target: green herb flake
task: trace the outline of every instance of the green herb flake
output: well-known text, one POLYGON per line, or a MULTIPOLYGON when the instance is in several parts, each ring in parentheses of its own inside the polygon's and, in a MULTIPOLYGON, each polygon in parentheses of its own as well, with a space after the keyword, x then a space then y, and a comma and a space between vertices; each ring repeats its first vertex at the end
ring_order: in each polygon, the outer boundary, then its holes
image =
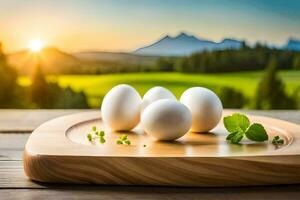
POLYGON ((120 140, 118 140, 117 139, 116 144, 121 145, 124 143, 120 140))
POLYGON ((127 135, 124 134, 120 136, 120 140, 125 141, 127 140, 127 135))
POLYGON ((284 141, 281 137, 280 139, 280 136, 276 135, 278 136, 275 136, 272 140, 272 144, 276 146, 281 145, 285 144, 284 143, 284 141))
POLYGON ((87 138, 91 143, 93 141, 93 137, 91 133, 90 133, 88 135, 87 133, 87 138))
POLYGON ((131 145, 131 143, 128 139, 127 141, 126 139, 125 144, 130 145, 131 145))
POLYGON ((105 135, 105 132, 104 131, 100 131, 99 135, 102 137, 106 136, 105 135))
POLYGON ((107 141, 103 138, 105 137, 100 137, 99 141, 102 145, 103 144, 107 141))
POLYGON ((96 132, 97 129, 96 126, 93 126, 92 129, 92 131, 96 132))

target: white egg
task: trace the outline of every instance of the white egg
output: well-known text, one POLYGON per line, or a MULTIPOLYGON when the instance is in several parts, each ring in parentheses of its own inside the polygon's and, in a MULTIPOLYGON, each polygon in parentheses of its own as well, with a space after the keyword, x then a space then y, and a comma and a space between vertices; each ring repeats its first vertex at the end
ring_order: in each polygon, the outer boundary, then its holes
POLYGON ((192 124, 191 131, 196 132, 205 132, 209 131, 215 127, 219 122, 222 116, 223 107, 221 102, 219 98, 215 93, 210 90, 206 88, 200 87, 194 87, 185 91, 182 95, 180 101, 189 108, 192 114, 192 124))
POLYGON ((160 86, 156 86, 147 91, 143 97, 141 108, 141 112, 143 112, 143 111, 147 106, 155 101, 162 99, 171 99, 176 100, 176 98, 173 94, 172 92, 165 88, 160 86))
POLYGON ((192 122, 192 117, 191 113, 187 107, 181 103, 175 100, 166 99, 162 99, 154 102, 147 107, 142 114, 141 119, 141 123, 146 133, 155 138, 159 140, 173 140, 181 137, 187 133, 191 126, 192 122))
POLYGON ((101 112, 103 121, 105 125, 114 131, 127 131, 132 129, 139 123, 140 117, 140 108, 142 100, 138 92, 134 88, 130 86, 125 84, 121 84, 114 87, 106 94, 103 100, 101 108, 101 112))

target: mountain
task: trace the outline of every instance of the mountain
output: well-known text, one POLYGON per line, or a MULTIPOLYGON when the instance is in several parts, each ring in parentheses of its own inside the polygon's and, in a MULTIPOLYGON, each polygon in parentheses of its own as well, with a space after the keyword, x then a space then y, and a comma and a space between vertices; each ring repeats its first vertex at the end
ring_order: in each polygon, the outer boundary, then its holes
POLYGON ((85 52, 80 52, 74 53, 71 55, 78 59, 85 62, 125 62, 129 64, 147 64, 151 65, 152 64, 156 61, 157 57, 153 56, 149 56, 137 55, 131 53, 117 52, 112 52, 94 51, 83 51, 85 52))
POLYGON ((60 50, 56 48, 51 47, 47 47, 38 53, 34 53, 28 50, 24 50, 14 53, 7 55, 7 59, 9 64, 17 69, 21 75, 27 75, 32 73, 35 67, 38 63, 42 66, 44 73, 49 74, 74 73, 100 73, 109 70, 113 71, 113 69, 122 66, 126 66, 133 67, 139 65, 147 66, 154 65, 158 57, 150 56, 146 56, 138 55, 127 53, 92 51, 88 51, 75 53, 67 53, 60 50))
POLYGON ((49 48, 44 48, 41 52, 37 53, 34 53, 28 50, 23 50, 16 53, 10 54, 8 56, 8 63, 16 68, 20 74, 30 74, 33 72, 34 68, 38 63, 39 62, 43 67, 44 72, 47 73, 51 72, 52 73, 59 73, 63 70, 67 70, 75 66, 77 66, 81 64, 80 60, 71 55, 61 51, 59 49, 51 47, 47 47, 49 48))
POLYGON ((284 49, 295 51, 300 51, 300 40, 292 39, 293 38, 289 39, 287 43, 284 47, 284 49))
POLYGON ((207 51, 227 49, 237 49, 241 47, 242 43, 241 41, 230 39, 225 39, 219 43, 217 42, 201 39, 183 32, 174 37, 166 36, 154 43, 145 47, 140 48, 134 51, 135 54, 142 55, 146 55, 169 56, 183 56, 193 54, 191 53, 207 50, 207 51))

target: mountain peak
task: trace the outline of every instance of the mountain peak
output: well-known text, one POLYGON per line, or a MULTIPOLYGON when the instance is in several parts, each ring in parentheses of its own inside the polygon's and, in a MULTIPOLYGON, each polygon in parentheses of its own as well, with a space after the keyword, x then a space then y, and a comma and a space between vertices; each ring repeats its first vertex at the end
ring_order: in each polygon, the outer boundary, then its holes
POLYGON ((184 37, 192 37, 190 35, 184 32, 180 32, 175 38, 184 37))
POLYGON ((144 47, 137 49, 134 53, 145 55, 171 56, 183 56, 192 54, 192 53, 206 50, 210 51, 214 50, 231 49, 235 49, 240 48, 242 42, 235 40, 226 40, 220 43, 217 43, 213 41, 205 40, 199 38, 191 34, 185 32, 181 32, 174 37, 165 36, 156 42, 144 47))
POLYGON ((284 48, 289 50, 300 51, 300 40, 299 40, 295 38, 289 38, 288 42, 287 43, 284 47, 284 48))

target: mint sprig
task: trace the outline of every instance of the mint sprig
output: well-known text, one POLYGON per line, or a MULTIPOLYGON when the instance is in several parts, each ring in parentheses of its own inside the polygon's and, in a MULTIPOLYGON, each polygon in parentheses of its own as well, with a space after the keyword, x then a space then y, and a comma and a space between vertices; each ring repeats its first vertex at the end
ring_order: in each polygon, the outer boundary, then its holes
POLYGON ((274 138, 272 140, 272 144, 276 146, 279 146, 284 144, 284 140, 281 138, 279 137, 281 136, 276 135, 278 136, 274 136, 274 138))
POLYGON ((247 116, 237 113, 235 113, 230 116, 227 116, 223 118, 223 122, 225 127, 230 134, 226 137, 226 141, 227 140, 234 144, 238 144, 243 138, 245 136, 250 140, 258 142, 262 142, 268 140, 268 136, 265 129, 264 128, 261 124, 255 123, 250 125, 250 121, 247 116))

